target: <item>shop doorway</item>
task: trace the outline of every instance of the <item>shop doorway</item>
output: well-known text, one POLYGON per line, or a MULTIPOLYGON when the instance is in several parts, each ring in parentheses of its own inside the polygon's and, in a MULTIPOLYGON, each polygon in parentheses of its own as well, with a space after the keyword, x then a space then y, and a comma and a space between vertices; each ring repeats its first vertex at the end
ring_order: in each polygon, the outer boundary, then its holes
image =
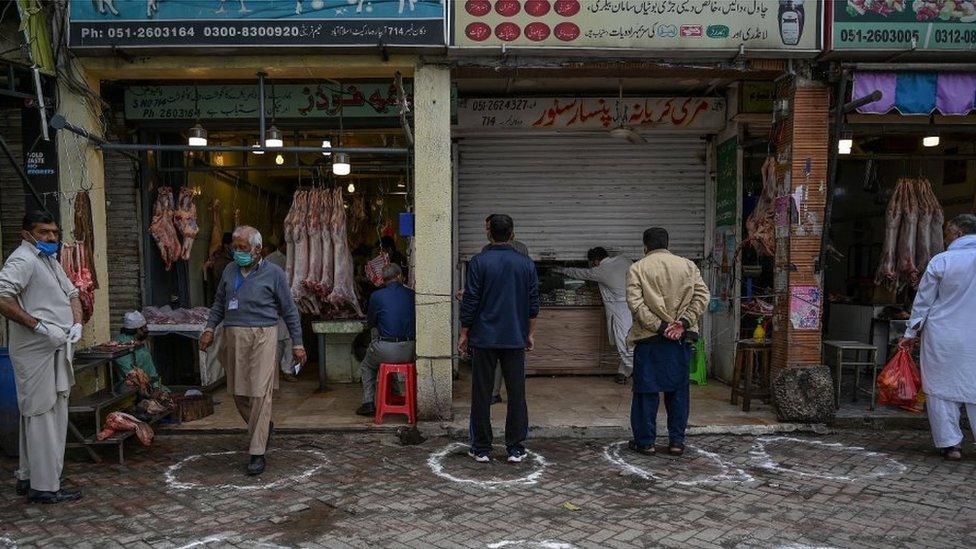
MULTIPOLYGON (((362 396, 358 367, 369 341, 369 332, 343 334, 338 340, 330 337, 324 394, 316 391, 320 387, 317 364, 321 352, 312 323, 323 320, 361 318, 370 294, 378 287, 366 276, 366 264, 379 256, 384 245, 390 259, 400 263, 409 278, 412 234, 401 234, 400 218, 413 212, 412 165, 408 155, 352 154, 337 160, 334 153, 279 151, 269 148, 264 151, 149 151, 139 176, 142 210, 146 311, 179 318, 203 316, 211 304, 219 274, 230 260, 221 242, 236 226, 251 225, 262 233, 266 258, 282 247, 295 262, 290 279, 293 289, 302 287, 303 337, 310 359, 294 378, 283 376, 275 400, 275 425, 284 428, 358 427, 368 424, 372 419, 354 415, 362 396), (313 253, 324 253, 308 238, 303 245, 288 241, 286 222, 302 224, 307 235, 314 230, 331 231, 333 239, 341 236, 353 259, 348 284, 357 298, 335 306, 310 286, 323 275, 312 274, 313 253), (181 195, 196 204, 196 235, 182 245, 184 254, 176 260, 168 256, 152 227, 154 212, 159 209, 160 194, 173 196, 178 213, 181 195), (348 175, 333 167, 338 160, 349 163, 348 175), (330 218, 324 216, 326 205, 311 198, 329 200, 330 218), (299 194, 306 196, 305 206, 295 205, 299 194), (342 208, 342 216, 335 215, 335 208, 342 208)), ((222 381, 222 369, 197 351, 195 339, 175 327, 170 334, 165 328, 153 332, 152 344, 156 365, 166 383, 175 387, 202 386, 214 391, 214 415, 182 425, 181 429, 238 429, 241 421, 222 381)), ((396 121, 361 124, 345 120, 343 129, 313 126, 306 121, 275 120, 285 147, 321 148, 326 142, 350 149, 407 149, 404 133, 396 121)), ((204 120, 209 146, 251 147, 259 141, 256 132, 236 125, 204 120)), ((187 133, 168 128, 139 127, 142 143, 186 144, 187 133)))

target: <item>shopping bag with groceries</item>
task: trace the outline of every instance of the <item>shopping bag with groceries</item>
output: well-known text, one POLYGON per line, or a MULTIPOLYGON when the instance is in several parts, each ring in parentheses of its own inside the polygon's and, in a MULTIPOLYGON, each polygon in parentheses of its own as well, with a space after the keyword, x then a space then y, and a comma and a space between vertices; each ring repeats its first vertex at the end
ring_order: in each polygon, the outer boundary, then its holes
POLYGON ((921 391, 921 379, 919 370, 909 350, 904 348, 899 348, 895 354, 885 366, 877 378, 878 400, 880 404, 892 405, 910 409, 915 408, 917 400, 921 391))

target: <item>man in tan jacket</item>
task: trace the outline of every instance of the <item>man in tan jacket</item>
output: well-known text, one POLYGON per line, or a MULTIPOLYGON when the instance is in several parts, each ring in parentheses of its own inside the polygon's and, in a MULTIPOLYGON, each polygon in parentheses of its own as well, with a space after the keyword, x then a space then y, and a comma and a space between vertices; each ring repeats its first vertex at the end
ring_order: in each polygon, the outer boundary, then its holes
POLYGON ((689 364, 693 345, 699 335, 699 321, 709 302, 709 291, 696 265, 691 261, 671 254, 668 250, 669 235, 665 229, 656 227, 643 232, 645 257, 630 267, 627 279, 627 302, 634 320, 628 340, 635 345, 631 421, 634 438, 630 443, 631 450, 648 455, 655 453, 656 419, 660 393, 665 393, 670 455, 682 455, 684 448, 684 437, 689 415, 689 364))

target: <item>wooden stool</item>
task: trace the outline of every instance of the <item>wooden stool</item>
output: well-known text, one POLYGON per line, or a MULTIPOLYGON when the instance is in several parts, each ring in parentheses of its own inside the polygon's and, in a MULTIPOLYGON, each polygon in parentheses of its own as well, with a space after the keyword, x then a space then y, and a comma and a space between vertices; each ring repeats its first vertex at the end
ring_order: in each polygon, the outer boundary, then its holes
POLYGON ((743 411, 749 412, 752 398, 761 398, 768 403, 770 393, 771 343, 758 343, 752 340, 741 340, 737 342, 735 363, 732 380, 731 399, 731 404, 736 405, 739 395, 743 397, 743 411))

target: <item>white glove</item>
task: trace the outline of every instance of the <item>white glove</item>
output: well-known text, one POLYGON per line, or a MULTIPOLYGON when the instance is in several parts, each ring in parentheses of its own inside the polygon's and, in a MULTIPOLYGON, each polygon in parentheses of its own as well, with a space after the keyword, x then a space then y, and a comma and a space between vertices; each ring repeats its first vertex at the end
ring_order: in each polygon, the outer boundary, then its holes
POLYGON ((69 339, 68 333, 62 329, 56 326, 51 326, 45 323, 39 321, 35 327, 34 332, 46 336, 57 348, 68 343, 69 339))
POLYGON ((74 344, 81 340, 82 334, 82 325, 78 323, 74 323, 71 327, 68 332, 68 341, 72 344, 74 344))

